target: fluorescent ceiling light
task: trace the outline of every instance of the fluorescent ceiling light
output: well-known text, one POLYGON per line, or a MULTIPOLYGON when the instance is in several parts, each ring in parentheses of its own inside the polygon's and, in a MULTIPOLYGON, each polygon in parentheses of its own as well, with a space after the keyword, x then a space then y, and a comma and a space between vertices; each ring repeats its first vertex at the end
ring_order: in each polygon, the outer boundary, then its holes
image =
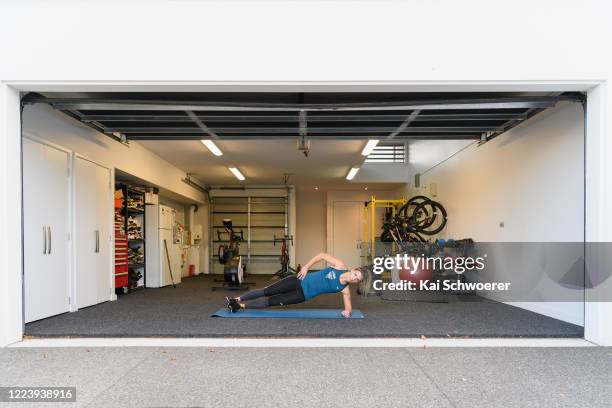
POLYGON ((233 167, 228 167, 228 168, 238 180, 243 181, 245 180, 245 177, 240 171, 237 167, 231 166, 233 167))
POLYGON ((208 150, 216 156, 221 156, 223 155, 222 151, 218 148, 212 140, 201 140, 201 141, 208 149, 208 150))
POLYGON ((359 167, 352 167, 346 177, 347 180, 352 180, 358 172, 359 171, 359 167))
POLYGON ((377 139, 373 139, 368 141, 361 153, 364 156, 368 156, 372 152, 379 142, 379 140, 377 139))

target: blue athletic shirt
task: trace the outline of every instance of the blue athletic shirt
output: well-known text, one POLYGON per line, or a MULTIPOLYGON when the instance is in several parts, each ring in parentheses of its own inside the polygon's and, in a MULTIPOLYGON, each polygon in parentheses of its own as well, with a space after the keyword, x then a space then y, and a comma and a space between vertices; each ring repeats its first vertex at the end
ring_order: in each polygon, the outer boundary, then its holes
POLYGON ((305 299, 306 300, 313 298, 324 293, 336 293, 342 291, 347 285, 340 284, 340 277, 342 273, 347 272, 346 270, 338 270, 331 267, 328 267, 316 272, 308 273, 301 282, 301 285, 305 299))

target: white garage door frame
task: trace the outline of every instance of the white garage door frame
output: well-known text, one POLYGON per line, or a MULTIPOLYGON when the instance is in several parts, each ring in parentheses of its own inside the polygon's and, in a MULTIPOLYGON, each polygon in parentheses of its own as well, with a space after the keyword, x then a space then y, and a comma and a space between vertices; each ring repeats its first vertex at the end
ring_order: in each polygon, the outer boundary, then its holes
MULTIPOLYGON (((608 92, 604 81, 477 81, 397 82, 194 82, 139 82, 59 81, 55 82, 9 81, 0 83, 0 297, 0 347, 22 340, 23 334, 23 288, 22 283, 23 269, 22 244, 21 137, 20 92, 234 92, 238 91, 277 92, 448 92, 538 92, 587 91, 585 171, 585 236, 587 242, 612 242, 612 166, 607 164, 605 157, 612 157, 612 143, 607 132, 608 107, 606 101, 608 92)), ((585 339, 600 345, 612 345, 612 327, 608 324, 612 309, 612 302, 590 302, 585 304, 585 339)))

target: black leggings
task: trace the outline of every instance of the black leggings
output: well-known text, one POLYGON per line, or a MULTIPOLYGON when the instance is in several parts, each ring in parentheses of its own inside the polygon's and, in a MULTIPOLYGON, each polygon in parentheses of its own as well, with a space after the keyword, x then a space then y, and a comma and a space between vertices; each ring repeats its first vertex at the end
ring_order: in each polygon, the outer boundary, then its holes
POLYGON ((300 280, 294 275, 282 279, 268 286, 261 289, 256 289, 248 292, 240 296, 240 301, 245 302, 245 308, 264 308, 270 306, 280 306, 300 303, 305 301, 304 295, 302 289, 300 280))

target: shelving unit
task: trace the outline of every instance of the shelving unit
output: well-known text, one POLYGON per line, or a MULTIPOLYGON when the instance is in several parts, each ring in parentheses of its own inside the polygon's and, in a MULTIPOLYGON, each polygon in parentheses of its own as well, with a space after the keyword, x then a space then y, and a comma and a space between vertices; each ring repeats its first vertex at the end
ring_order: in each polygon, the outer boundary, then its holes
POLYGON ((280 248, 274 245, 274 236, 278 237, 288 234, 288 197, 221 197, 211 198, 210 226, 211 224, 210 259, 210 270, 217 274, 223 273, 223 267, 217 260, 217 253, 219 245, 228 241, 216 239, 218 230, 223 231, 222 218, 231 218, 236 230, 244 230, 245 241, 240 244, 240 252, 249 273, 272 273, 278 269, 279 264, 280 248))
POLYGON ((121 198, 115 197, 114 214, 114 251, 115 279, 115 287, 116 291, 119 291, 129 287, 128 278, 128 244, 125 226, 124 205, 124 201, 123 190, 120 188, 115 190, 121 192, 121 198))
POLYGON ((131 290, 144 287, 146 278, 145 255, 145 199, 144 192, 124 184, 118 184, 117 188, 120 188, 123 192, 124 198, 121 213, 124 223, 126 260, 127 264, 126 271, 127 278, 121 282, 126 284, 121 286, 129 290, 131 290))

